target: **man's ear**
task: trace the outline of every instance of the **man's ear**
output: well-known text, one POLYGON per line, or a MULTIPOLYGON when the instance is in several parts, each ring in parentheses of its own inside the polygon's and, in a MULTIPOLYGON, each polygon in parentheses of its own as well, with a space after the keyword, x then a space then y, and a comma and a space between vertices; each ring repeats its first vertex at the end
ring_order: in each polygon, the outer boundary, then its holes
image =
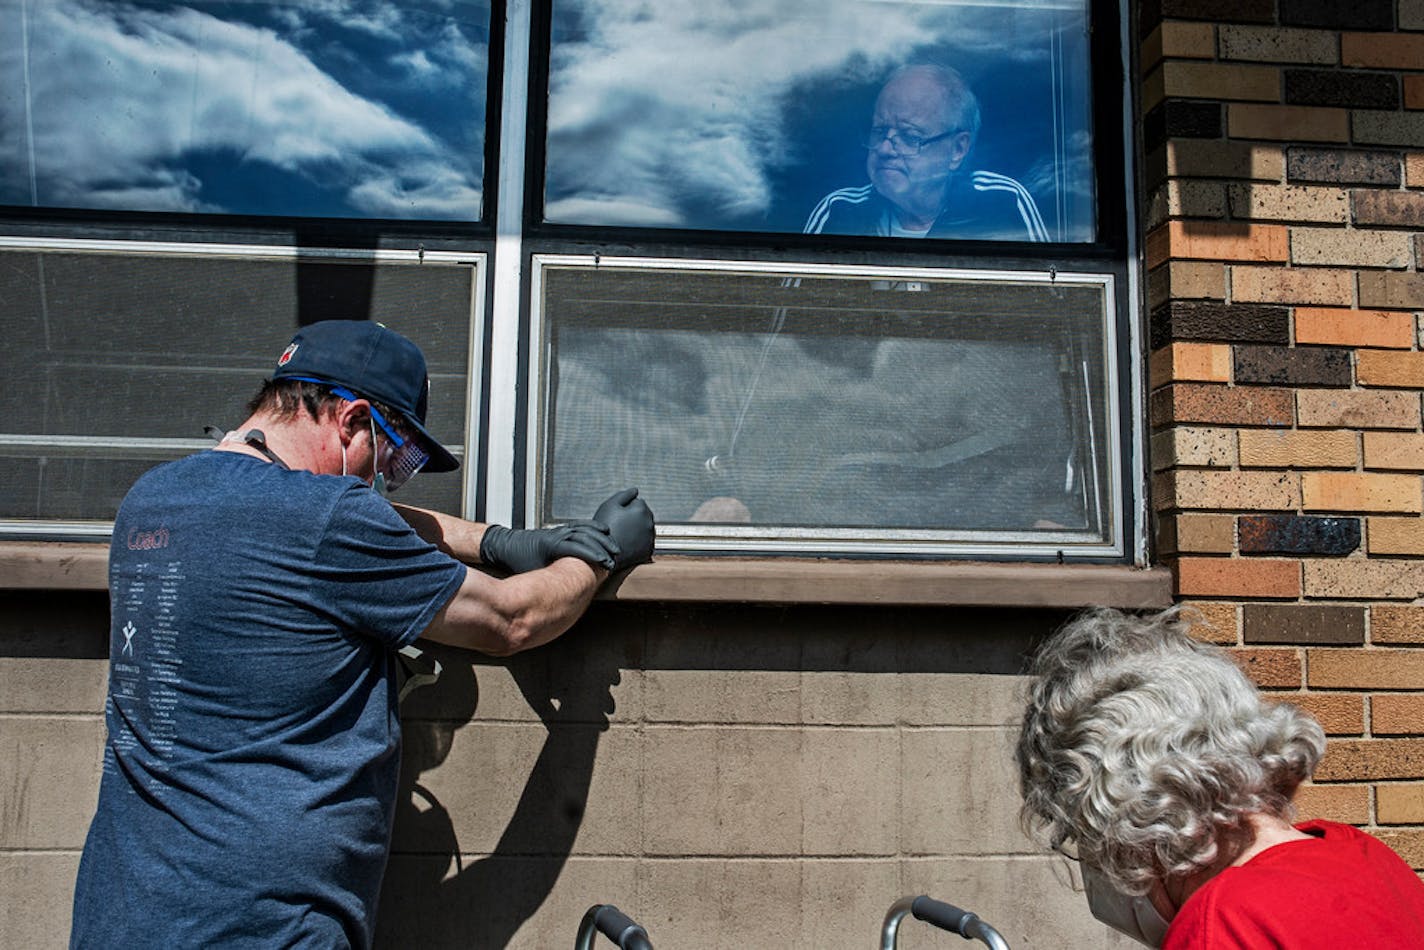
POLYGON ((967 157, 973 145, 973 137, 971 132, 961 131, 948 140, 951 147, 949 165, 951 171, 958 170, 967 157))
POLYGON ((366 431, 371 414, 369 402, 363 398, 352 401, 341 400, 334 409, 342 446, 349 445, 357 434, 366 431))

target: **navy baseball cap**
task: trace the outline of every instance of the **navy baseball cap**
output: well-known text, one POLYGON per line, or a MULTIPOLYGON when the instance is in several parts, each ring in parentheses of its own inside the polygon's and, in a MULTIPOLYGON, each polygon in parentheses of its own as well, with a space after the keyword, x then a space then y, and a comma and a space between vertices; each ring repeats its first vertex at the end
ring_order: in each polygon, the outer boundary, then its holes
POLYGON ((271 380, 298 379, 339 386, 396 410, 417 433, 430 457, 423 470, 429 472, 445 472, 457 470, 460 462, 427 431, 424 425, 428 404, 429 382, 424 356, 413 342, 378 323, 360 320, 327 320, 302 327, 278 359, 271 380))

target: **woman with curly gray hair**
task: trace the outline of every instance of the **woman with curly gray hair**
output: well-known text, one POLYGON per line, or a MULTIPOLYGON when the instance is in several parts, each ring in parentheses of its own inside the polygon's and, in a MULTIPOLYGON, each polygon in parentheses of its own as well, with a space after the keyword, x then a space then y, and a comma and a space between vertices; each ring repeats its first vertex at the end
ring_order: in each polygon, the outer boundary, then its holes
POLYGON ((1081 861, 1089 905, 1095 917, 1149 945, 1171 948, 1292 948, 1354 946, 1424 949, 1424 883, 1381 841, 1348 826, 1322 820, 1291 825, 1293 794, 1312 773, 1324 750, 1324 733, 1315 721, 1291 704, 1267 702, 1223 651, 1190 639, 1187 620, 1176 609, 1142 619, 1104 608, 1081 615, 1046 643, 1031 666, 1032 684, 1017 749, 1024 822, 1056 849, 1081 861))

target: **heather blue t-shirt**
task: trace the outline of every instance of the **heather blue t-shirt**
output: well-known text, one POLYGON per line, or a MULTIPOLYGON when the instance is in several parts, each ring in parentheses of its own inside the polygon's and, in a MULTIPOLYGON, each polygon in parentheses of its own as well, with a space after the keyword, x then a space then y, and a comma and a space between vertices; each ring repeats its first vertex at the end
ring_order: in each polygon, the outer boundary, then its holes
POLYGON ((142 477, 124 500, 116 521, 110 556, 111 631, 108 729, 98 810, 90 827, 76 885, 72 945, 83 947, 368 946, 389 843, 399 765, 399 731, 393 650, 414 640, 464 581, 465 567, 420 539, 383 499, 357 479, 292 471, 244 454, 209 451, 157 468, 142 477))

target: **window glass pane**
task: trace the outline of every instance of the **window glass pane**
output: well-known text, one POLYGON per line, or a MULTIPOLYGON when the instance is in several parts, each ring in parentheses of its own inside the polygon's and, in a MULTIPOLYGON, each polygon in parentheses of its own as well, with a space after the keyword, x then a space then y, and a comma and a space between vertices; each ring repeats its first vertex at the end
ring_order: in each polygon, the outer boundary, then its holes
POLYGON ((736 533, 776 525, 781 536, 909 537, 1065 545, 1105 543, 1111 539, 1113 430, 1108 409, 1108 284, 1100 279, 1026 281, 1009 275, 999 277, 726 273, 612 266, 605 260, 596 267, 548 265, 541 272, 545 368, 539 517, 548 522, 586 516, 604 495, 622 485, 638 485, 660 520, 660 541, 714 524, 736 533))
POLYGON ((544 217, 550 223, 708 229, 1083 242, 1096 237, 1087 0, 733 0, 712 4, 689 0, 553 0, 544 217))
MULTIPOLYGON (((467 415, 471 314, 476 277, 472 266, 342 261, 0 250, 0 300, 6 301, 8 342, 0 351, 0 421, 0 520, 109 520, 135 475, 154 464, 205 448, 204 426, 235 427, 246 417, 245 406, 300 323, 341 315, 377 320, 410 337, 425 351, 432 380, 428 427, 452 451, 462 454, 467 415)), ((460 512, 463 480, 456 474, 418 476, 400 490, 399 500, 460 512)))
POLYGON ((0 192, 0 204, 37 207, 363 218, 478 220, 481 210, 490 0, 326 0, 316 3, 291 0, 104 2, 100 0, 0 0, 0 192))

